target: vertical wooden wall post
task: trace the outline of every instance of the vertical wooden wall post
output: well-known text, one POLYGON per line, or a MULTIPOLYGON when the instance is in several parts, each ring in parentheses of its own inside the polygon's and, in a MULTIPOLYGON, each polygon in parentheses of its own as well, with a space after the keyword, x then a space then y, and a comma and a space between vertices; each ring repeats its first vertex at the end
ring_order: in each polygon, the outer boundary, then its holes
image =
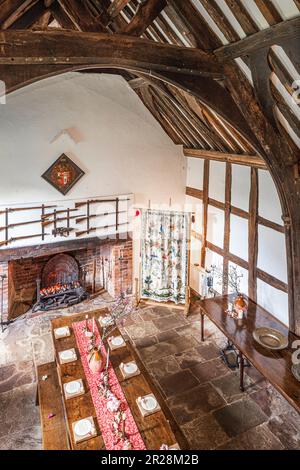
POLYGON ((204 163, 203 186, 203 212, 202 233, 202 237, 201 258, 200 263, 202 268, 205 268, 206 260, 206 249, 207 233, 208 211, 209 188, 209 179, 210 161, 205 159, 204 163))
POLYGON ((258 247, 258 179, 258 170, 255 168, 251 168, 251 184, 249 202, 249 213, 248 236, 248 260, 249 264, 248 279, 248 294, 251 299, 256 302, 257 298, 257 269, 258 247))
MULTIPOLYGON (((225 189, 225 202, 224 225, 224 244, 223 248, 226 255, 230 252, 230 227, 231 205, 231 200, 232 178, 232 167, 231 163, 226 163, 225 189)), ((225 255, 223 262, 223 283, 222 290, 223 294, 228 294, 228 279, 229 259, 225 255)))

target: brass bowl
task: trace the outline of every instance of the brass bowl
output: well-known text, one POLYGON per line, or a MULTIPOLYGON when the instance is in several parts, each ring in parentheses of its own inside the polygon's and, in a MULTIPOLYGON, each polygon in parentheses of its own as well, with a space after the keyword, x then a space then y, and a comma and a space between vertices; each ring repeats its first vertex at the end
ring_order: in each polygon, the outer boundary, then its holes
POLYGON ((261 327, 256 329, 253 333, 254 339, 262 346, 268 349, 275 350, 280 350, 285 349, 288 345, 288 338, 279 331, 274 329, 265 327, 261 327))

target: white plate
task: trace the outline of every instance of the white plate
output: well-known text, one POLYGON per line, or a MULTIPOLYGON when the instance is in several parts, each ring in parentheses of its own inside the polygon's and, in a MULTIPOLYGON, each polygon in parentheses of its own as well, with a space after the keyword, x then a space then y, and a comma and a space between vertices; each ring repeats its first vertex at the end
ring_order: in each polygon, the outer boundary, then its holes
POLYGON ((92 428, 92 424, 88 419, 84 419, 77 422, 74 427, 74 432, 75 430, 76 435, 81 437, 85 436, 91 432, 92 428))
POLYGON ((131 374, 136 373, 138 369, 137 365, 133 362, 128 362, 130 363, 124 364, 124 372, 127 374, 131 374))
POLYGON ((107 325, 111 323, 112 322, 112 318, 108 316, 104 317, 102 317, 101 322, 103 325, 107 325))
POLYGON ((69 360, 73 358, 74 356, 74 354, 72 350, 65 350, 60 353, 60 356, 62 360, 69 360))
POLYGON ((73 381, 66 384, 65 389, 68 394, 74 394, 79 392, 81 387, 81 383, 77 381, 73 381))
POLYGON ((68 334, 69 332, 69 328, 67 327, 59 327, 61 328, 57 328, 55 331, 58 336, 63 336, 68 334))
POLYGON ((93 332, 89 331, 86 331, 85 334, 85 336, 89 338, 93 337, 93 332))
POLYGON ((154 397, 150 396, 149 397, 145 397, 145 398, 141 400, 142 407, 147 411, 153 411, 157 406, 157 401, 154 397))
POLYGON ((118 337, 113 337, 111 340, 111 344, 114 346, 119 346, 123 344, 124 342, 123 338, 121 337, 123 336, 116 336, 118 337))

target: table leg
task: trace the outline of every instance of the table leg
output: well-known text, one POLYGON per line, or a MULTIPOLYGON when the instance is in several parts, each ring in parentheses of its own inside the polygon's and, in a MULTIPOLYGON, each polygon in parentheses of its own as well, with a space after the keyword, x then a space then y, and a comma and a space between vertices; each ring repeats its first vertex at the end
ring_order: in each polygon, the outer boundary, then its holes
POLYGON ((39 396, 38 385, 36 389, 35 405, 35 406, 39 406, 40 402, 39 404, 39 396))
POLYGON ((240 389, 243 393, 244 391, 244 358, 241 352, 239 352, 239 359, 240 377, 240 389))
POLYGON ((200 311, 201 315, 201 340, 203 343, 204 339, 204 315, 202 311, 200 311))

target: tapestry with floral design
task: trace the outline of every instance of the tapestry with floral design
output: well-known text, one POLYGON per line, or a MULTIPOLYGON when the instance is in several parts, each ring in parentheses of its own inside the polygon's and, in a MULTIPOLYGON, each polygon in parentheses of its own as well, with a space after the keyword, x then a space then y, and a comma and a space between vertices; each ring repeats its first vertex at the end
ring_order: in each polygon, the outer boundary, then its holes
POLYGON ((184 304, 186 299, 186 290, 188 283, 188 248, 190 233, 190 214, 181 212, 149 210, 143 210, 142 215, 141 265, 141 297, 144 298, 162 302, 166 302, 171 301, 177 304, 184 304))

